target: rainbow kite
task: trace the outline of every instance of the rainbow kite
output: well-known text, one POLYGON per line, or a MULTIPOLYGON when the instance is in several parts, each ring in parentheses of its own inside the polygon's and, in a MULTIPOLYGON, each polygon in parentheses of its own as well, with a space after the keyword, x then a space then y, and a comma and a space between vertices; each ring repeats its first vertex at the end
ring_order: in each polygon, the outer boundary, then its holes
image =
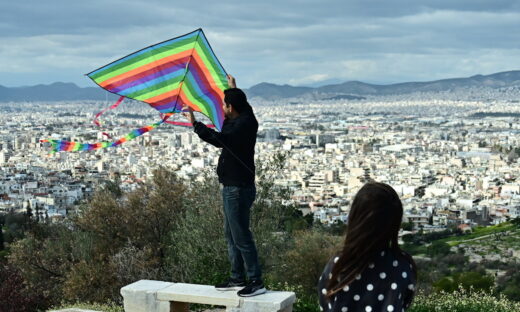
MULTIPOLYGON (((213 52, 201 28, 190 33, 153 45, 131 54, 91 72, 87 76, 104 89, 115 94, 147 103, 161 113, 161 120, 153 124, 133 131, 117 141, 88 144, 58 140, 41 140, 52 144, 53 152, 62 151, 72 151, 91 150, 117 146, 149 131, 166 122, 179 125, 187 125, 184 123, 167 121, 172 115, 181 111, 183 106, 186 105, 208 117, 217 129, 221 130, 224 119, 222 104, 224 96, 224 90, 228 88, 227 74, 213 52)), ((109 108, 115 108, 121 102, 122 98, 115 104, 109 108)), ((96 121, 99 116, 104 111, 96 115, 96 121)))

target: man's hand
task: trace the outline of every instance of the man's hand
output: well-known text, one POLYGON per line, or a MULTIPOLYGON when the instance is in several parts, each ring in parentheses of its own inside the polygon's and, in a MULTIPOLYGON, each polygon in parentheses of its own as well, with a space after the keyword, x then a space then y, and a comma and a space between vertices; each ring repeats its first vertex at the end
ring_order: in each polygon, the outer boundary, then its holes
POLYGON ((194 115, 193 112, 192 108, 186 105, 183 105, 183 112, 182 114, 187 118, 189 122, 193 124, 196 120, 194 115))
POLYGON ((236 82, 234 77, 228 74, 227 76, 228 86, 231 88, 236 88, 236 82))

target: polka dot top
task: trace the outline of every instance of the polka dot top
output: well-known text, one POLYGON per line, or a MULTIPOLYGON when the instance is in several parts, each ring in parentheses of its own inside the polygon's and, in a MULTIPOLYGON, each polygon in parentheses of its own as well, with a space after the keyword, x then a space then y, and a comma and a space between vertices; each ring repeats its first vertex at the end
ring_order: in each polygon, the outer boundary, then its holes
POLYGON ((378 253, 374 260, 369 263, 368 267, 360 274, 356 278, 351 284, 345 287, 330 298, 325 295, 327 291, 326 288, 332 275, 331 272, 334 265, 340 259, 336 255, 331 259, 325 268, 319 280, 318 284, 320 311, 333 312, 384 312, 404 312, 411 304, 414 294, 416 282, 416 277, 413 272, 411 263, 402 255, 390 249, 386 249, 378 253))

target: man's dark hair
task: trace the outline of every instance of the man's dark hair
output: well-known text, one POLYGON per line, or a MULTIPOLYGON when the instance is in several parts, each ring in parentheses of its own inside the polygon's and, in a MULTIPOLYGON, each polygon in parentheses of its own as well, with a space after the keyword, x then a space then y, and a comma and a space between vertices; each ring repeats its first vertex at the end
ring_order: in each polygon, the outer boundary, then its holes
POLYGON ((247 100, 247 98, 245 94, 241 89, 237 88, 229 88, 231 89, 226 89, 224 92, 225 96, 224 97, 224 101, 228 106, 230 105, 239 113, 241 113, 252 109, 250 105, 247 100))

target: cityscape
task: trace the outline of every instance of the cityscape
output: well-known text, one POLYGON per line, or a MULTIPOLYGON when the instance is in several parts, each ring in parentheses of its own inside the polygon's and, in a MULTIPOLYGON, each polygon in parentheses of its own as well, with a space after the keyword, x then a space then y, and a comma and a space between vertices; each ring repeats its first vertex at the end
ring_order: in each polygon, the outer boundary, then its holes
POLYGON ((299 1, 175 1, 28 1, 3 1, 0 11, 0 308, 0 312, 69 311, 93 312, 182 311, 374 312, 378 311, 437 312, 520 312, 520 31, 520 1, 299 1), (212 135, 193 119, 231 135, 227 138, 212 135), (252 117, 244 93, 258 123, 252 117))
MULTIPOLYGON (((347 221, 352 199, 363 184, 373 180, 391 185, 402 199, 404 211, 399 238, 404 250, 412 253, 420 271, 419 290, 426 295, 418 297, 416 307, 434 304, 430 296, 438 290, 455 290, 459 287, 486 289, 494 285, 510 298, 516 298, 515 267, 520 260, 519 231, 515 230, 520 216, 520 104, 520 86, 510 86, 501 88, 457 88, 453 90, 370 96, 308 94, 300 97, 269 99, 252 96, 249 100, 260 123, 256 146, 256 167, 261 168, 275 159, 283 160, 283 169, 275 171, 272 182, 278 187, 290 191, 280 204, 300 212, 306 224, 312 219, 311 229, 293 236, 316 235, 330 244, 339 236, 347 221)), ((0 102, 0 217, 11 224, 4 229, 16 257, 37 257, 32 249, 16 249, 33 236, 13 242, 16 222, 30 222, 36 234, 38 223, 47 229, 63 228, 63 239, 84 233, 68 227, 79 219, 88 220, 89 212, 77 214, 86 206, 99 204, 99 189, 116 181, 127 195, 138 194, 153 182, 157 169, 167 169, 185 182, 207 184, 206 177, 214 175, 220 151, 199 139, 192 128, 166 124, 119 146, 90 151, 51 153, 51 145, 41 140, 56 139, 87 143, 116 140, 132 130, 157 121, 161 118, 152 108, 142 103, 129 100, 102 115, 97 126, 93 121, 95 114, 113 103, 108 101, 0 102)), ((125 273, 126 262, 115 262, 125 283, 140 279, 170 280, 171 275, 158 275, 145 266, 140 276, 125 273)), ((314 293, 315 281, 309 271, 310 282, 292 281, 306 286, 298 295, 314 293)), ((62 279, 45 286, 61 289, 62 279)), ((265 236, 262 247, 273 243, 271 236, 265 236)), ((326 251, 317 266, 321 274, 322 261, 329 256, 326 251)), ((122 254, 118 251, 110 261, 120 261, 122 254)), ((106 226, 102 220, 92 219, 96 226, 106 226)), ((317 308, 312 297, 308 301, 314 312, 317 308)), ((452 299, 442 297, 442 304, 449 305, 452 299)), ((210 123, 206 117, 197 113, 199 120, 210 123)), ((41 264, 24 269, 39 271, 41 264)), ((56 265, 52 255, 46 267, 56 265)), ((185 265, 196 265, 197 261, 188 261, 185 265)), ((208 212, 208 218, 215 218, 214 212, 208 212)), ((210 242, 219 252, 225 250, 210 242)), ((278 278, 291 278, 290 272, 278 278)), ((495 299, 485 295, 493 306, 495 299)), ((112 287, 104 287, 102 291, 113 291, 112 287)), ((296 311, 305 310, 297 303, 296 311)), ((179 114, 175 120, 186 121, 179 114)), ((20 258, 18 265, 28 262, 20 258)))
MULTIPOLYGON (((296 99, 267 101, 257 98, 250 99, 260 123, 257 147, 257 165, 277 153, 286 154, 286 166, 275 182, 292 190, 292 202, 306 214, 311 213, 316 221, 325 224, 346 222, 351 198, 365 181, 374 180, 391 184, 403 199, 405 213, 403 222, 412 222, 414 230, 437 231, 455 224, 465 231, 475 226, 498 224, 520 216, 520 187, 519 174, 520 122, 519 88, 511 87, 505 89, 476 90, 372 97, 361 100, 330 100, 296 99)), ((110 130, 114 138, 159 118, 146 105, 134 102, 124 103, 120 109, 102 115, 102 130, 92 123, 93 114, 107 102, 78 102, 28 103, 1 103, 0 156, 0 212, 23 212, 29 207, 41 217, 61 219, 91 195, 100 182, 120 177, 123 189, 131 190, 151 177, 152 171, 160 166, 171 169, 184 178, 200 177, 199 172, 215 170, 219 153, 217 149, 201 141, 191 128, 166 125, 121 146, 90 152, 61 152, 51 155, 48 143, 40 143, 43 138, 58 138, 81 142, 92 142, 106 139, 101 131, 110 130)))

